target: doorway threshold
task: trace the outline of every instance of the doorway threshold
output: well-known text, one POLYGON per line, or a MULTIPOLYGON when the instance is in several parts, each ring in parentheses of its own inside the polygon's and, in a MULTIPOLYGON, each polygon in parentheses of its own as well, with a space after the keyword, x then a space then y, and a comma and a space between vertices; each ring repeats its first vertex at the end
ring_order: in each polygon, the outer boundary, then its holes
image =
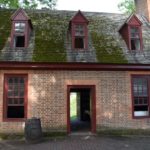
POLYGON ((97 134, 90 132, 89 132, 73 132, 68 135, 70 136, 92 136, 97 134))

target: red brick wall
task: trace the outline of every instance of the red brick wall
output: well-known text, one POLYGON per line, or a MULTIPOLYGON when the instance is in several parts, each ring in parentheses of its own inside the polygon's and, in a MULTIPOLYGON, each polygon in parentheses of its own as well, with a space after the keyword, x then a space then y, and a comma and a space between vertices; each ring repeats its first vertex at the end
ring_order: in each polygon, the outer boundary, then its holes
MULTIPOLYGON (((96 85, 96 110, 97 130, 103 127, 120 128, 150 128, 150 119, 132 119, 132 109, 131 92, 131 88, 130 75, 135 73, 133 72, 127 72, 95 71, 90 72, 86 71, 19 71, 18 73, 28 73, 28 114, 28 118, 35 117, 40 117, 42 122, 42 126, 44 130, 59 131, 66 131, 67 127, 67 85, 96 85)), ((24 123, 20 122, 3 122, 2 118, 3 108, 3 86, 0 86, 0 132, 23 132, 24 123)), ((4 73, 16 73, 18 72, 12 71, 6 71, 0 71, 0 84, 3 85, 3 79, 4 73)), ((138 74, 141 72, 135 72, 138 74)), ((143 71, 142 74, 146 74, 143 71)))
POLYGON ((136 13, 144 15, 146 18, 147 16, 147 18, 150 22, 150 1, 148 0, 135 0, 136 9, 136 13))

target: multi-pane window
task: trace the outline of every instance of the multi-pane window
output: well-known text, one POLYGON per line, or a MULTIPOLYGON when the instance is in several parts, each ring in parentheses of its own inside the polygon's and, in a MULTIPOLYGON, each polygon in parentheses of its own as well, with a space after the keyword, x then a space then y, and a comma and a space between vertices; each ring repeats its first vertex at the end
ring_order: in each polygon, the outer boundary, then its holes
POLYGON ((74 44, 75 42, 75 48, 79 49, 83 49, 84 47, 84 38, 85 34, 84 30, 84 26, 79 24, 80 25, 75 25, 75 39, 74 44))
POLYGON ((131 27, 130 30, 130 36, 131 50, 140 50, 141 48, 141 42, 140 35, 140 31, 138 27, 131 27))
POLYGON ((133 102, 133 111, 134 117, 144 117, 149 116, 150 112, 149 114, 149 95, 148 91, 149 85, 149 80, 150 80, 148 76, 137 76, 132 78, 132 86, 133 102))
POLYGON ((84 36, 84 26, 82 25, 76 25, 75 28, 75 36, 84 36))
POLYGON ((14 42, 14 47, 25 47, 25 23, 20 22, 16 22, 18 23, 15 23, 15 27, 14 42))
POLYGON ((15 23, 15 32, 24 32, 25 30, 25 23, 15 23))
POLYGON ((4 118, 7 119, 13 119, 26 118, 26 104, 27 98, 26 100, 27 84, 26 86, 27 76, 25 75, 6 75, 5 78, 5 82, 4 95, 5 95, 4 99, 5 107, 5 111, 4 118))

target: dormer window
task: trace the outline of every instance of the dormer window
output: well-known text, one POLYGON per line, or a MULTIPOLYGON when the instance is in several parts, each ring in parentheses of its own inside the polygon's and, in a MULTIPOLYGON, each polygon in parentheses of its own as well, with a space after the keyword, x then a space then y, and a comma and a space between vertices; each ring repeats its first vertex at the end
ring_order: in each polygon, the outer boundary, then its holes
POLYGON ((141 49, 141 45, 140 42, 141 44, 140 40, 141 42, 140 37, 140 31, 138 27, 130 27, 130 38, 131 46, 131 50, 140 50, 141 49))
POLYGON ((19 33, 25 32, 25 23, 15 23, 15 32, 19 32, 17 33, 21 32, 19 33))
POLYGON ((25 12, 21 9, 20 9, 16 11, 11 18, 12 20, 12 24, 11 39, 11 47, 14 48, 26 48, 28 45, 30 37, 30 34, 32 30, 32 26, 31 21, 25 12))
POLYGON ((71 24, 71 28, 72 44, 72 49, 75 49, 84 50, 88 48, 88 28, 87 30, 88 21, 85 17, 81 12, 82 11, 78 11, 78 12, 73 18, 70 22, 71 24))
POLYGON ((84 37, 85 35, 84 30, 84 26, 82 25, 75 25, 75 36, 74 40, 75 38, 74 45, 76 49, 84 49, 84 37))
POLYGON ((121 28, 119 31, 126 43, 129 50, 134 51, 138 51, 142 50, 142 35, 141 26, 142 24, 140 20, 134 15, 133 15, 131 16, 130 16, 126 22, 121 28))

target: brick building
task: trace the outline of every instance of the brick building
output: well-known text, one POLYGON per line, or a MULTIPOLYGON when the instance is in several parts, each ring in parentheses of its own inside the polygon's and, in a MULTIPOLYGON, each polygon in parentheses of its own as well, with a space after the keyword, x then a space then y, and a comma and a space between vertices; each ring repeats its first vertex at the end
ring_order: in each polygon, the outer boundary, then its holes
POLYGON ((84 12, 36 10, 24 10, 20 9, 16 11, 0 9, 0 50, 1 48, 0 58, 0 133, 14 133, 23 132, 25 119, 36 117, 41 118, 42 127, 44 131, 66 132, 70 133, 74 131, 74 127, 80 131, 90 131, 94 133, 104 129, 150 129, 150 73, 150 35, 149 0, 144 0, 141 6, 141 0, 135 0, 136 8, 136 13, 129 16, 122 14, 88 12, 84 12), (70 106, 72 93, 76 93, 77 111, 77 121, 72 121, 70 116, 71 108, 70 106))

